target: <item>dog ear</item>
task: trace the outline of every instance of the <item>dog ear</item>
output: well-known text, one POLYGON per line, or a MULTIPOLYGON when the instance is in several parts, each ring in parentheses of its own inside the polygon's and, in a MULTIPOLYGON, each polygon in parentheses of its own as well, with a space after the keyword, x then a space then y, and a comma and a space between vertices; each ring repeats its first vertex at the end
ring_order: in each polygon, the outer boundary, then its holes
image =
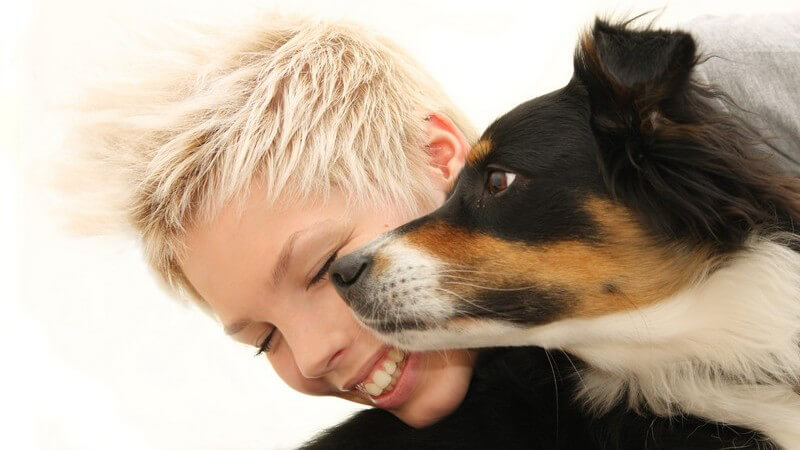
POLYGON ((583 36, 575 58, 575 74, 587 88, 592 103, 593 121, 602 131, 622 133, 626 135, 645 133, 658 125, 660 120, 667 120, 676 102, 690 85, 692 70, 697 62, 696 45, 691 35, 678 31, 643 30, 637 31, 629 29, 625 24, 614 26, 597 18, 591 32, 583 36))
POLYGON ((689 80, 690 73, 696 62, 696 45, 691 35, 684 32, 651 30, 635 31, 629 29, 624 25, 615 26, 598 19, 595 23, 590 35, 584 36, 581 43, 581 53, 585 57, 590 74, 614 86, 616 94, 636 95, 654 90, 658 93, 665 93, 679 88, 689 80))
POLYGON ((773 227, 788 218, 790 222, 798 217, 798 183, 779 176, 764 156, 753 153, 759 138, 752 128, 717 105, 728 98, 708 86, 702 86, 692 80, 692 72, 698 61, 696 45, 691 35, 680 31, 632 30, 625 24, 615 26, 597 19, 592 30, 583 37, 576 53, 574 83, 583 87, 588 95, 591 108, 591 124, 598 146, 599 167, 610 195, 630 208, 656 233, 697 243, 712 242, 723 248, 737 248, 755 227, 773 227))

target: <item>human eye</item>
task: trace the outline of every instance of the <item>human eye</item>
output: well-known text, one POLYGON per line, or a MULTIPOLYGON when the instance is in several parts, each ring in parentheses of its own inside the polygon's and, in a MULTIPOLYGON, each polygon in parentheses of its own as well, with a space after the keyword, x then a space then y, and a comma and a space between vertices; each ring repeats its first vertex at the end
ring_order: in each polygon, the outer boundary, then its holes
POLYGON ((310 280, 306 288, 309 289, 313 286, 321 281, 326 276, 331 265, 335 260, 338 254, 338 249, 331 254, 323 265, 319 270, 310 280))
POLYGON ((270 344, 274 334, 278 328, 273 326, 258 346, 259 350, 254 356, 258 356, 263 353, 265 354, 270 351, 270 344))

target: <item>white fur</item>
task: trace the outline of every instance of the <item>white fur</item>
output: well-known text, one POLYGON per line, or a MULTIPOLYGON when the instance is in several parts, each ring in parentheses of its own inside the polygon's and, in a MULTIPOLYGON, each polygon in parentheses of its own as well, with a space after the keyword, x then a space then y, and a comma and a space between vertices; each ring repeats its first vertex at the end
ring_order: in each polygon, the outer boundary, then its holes
POLYGON ((582 386, 578 394, 594 412, 602 413, 622 399, 633 409, 646 408, 662 416, 684 413, 759 430, 785 449, 800 449, 800 396, 797 392, 800 381, 800 255, 775 239, 755 238, 725 265, 696 285, 670 298, 648 307, 587 319, 570 319, 524 330, 507 323, 478 321, 467 329, 447 328, 424 331, 410 331, 387 336, 400 345, 416 348, 432 348, 513 345, 535 345, 566 350, 583 359, 592 367, 581 375, 582 386))
POLYGON ((605 411, 626 394, 629 405, 635 408, 644 405, 656 413, 665 415, 684 412, 723 422, 741 425, 760 430, 786 449, 800 449, 800 395, 794 392, 800 378, 800 255, 783 245, 764 239, 755 240, 728 265, 718 270, 701 283, 653 306, 592 319, 564 321, 531 330, 528 343, 564 349, 580 357, 594 368, 583 376, 584 385, 579 394, 594 410, 605 411))
POLYGON ((431 323, 444 322, 455 313, 452 301, 442 301, 433 289, 435 277, 441 270, 441 263, 428 257, 419 250, 396 240, 389 240, 389 234, 375 240, 361 251, 371 254, 380 248, 381 258, 388 263, 379 277, 372 277, 362 282, 364 291, 371 293, 369 301, 372 305, 370 317, 358 317, 368 326, 374 326, 378 323, 406 320, 412 320, 418 323, 431 323))

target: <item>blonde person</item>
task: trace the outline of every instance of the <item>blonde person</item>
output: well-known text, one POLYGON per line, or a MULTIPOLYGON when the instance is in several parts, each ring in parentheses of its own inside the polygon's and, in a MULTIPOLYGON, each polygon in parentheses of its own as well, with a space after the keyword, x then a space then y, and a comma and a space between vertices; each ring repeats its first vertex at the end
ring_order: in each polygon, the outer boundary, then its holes
POLYGON ((476 131, 429 76, 410 57, 385 39, 352 25, 270 17, 213 47, 176 50, 175 64, 150 77, 96 94, 88 101, 83 125, 74 133, 83 151, 79 173, 70 174, 91 192, 103 192, 100 223, 126 225, 141 239, 148 265, 177 297, 187 298, 217 318, 221 329, 235 340, 260 350, 286 384, 305 394, 326 395, 375 406, 309 445, 321 448, 594 448, 625 432, 610 448, 639 448, 649 438, 665 442, 707 442, 718 437, 718 429, 690 419, 675 424, 619 410, 605 422, 592 420, 570 401, 571 373, 575 366, 561 354, 551 360, 539 349, 410 353, 388 347, 360 326, 327 280, 329 263, 382 233, 440 205, 467 156, 476 131))

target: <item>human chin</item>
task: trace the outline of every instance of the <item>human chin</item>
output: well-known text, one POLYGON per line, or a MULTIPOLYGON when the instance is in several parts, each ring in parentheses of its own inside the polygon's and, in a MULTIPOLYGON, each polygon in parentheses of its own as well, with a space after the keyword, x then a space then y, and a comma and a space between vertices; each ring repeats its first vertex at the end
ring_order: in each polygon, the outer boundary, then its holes
POLYGON ((415 356, 417 360, 416 373, 409 374, 416 376, 415 384, 403 403, 393 408, 386 408, 405 423, 416 428, 426 427, 437 422, 453 412, 463 401, 468 389, 474 365, 475 352, 466 350, 457 351, 414 353, 409 355, 409 366, 413 365, 415 356))

